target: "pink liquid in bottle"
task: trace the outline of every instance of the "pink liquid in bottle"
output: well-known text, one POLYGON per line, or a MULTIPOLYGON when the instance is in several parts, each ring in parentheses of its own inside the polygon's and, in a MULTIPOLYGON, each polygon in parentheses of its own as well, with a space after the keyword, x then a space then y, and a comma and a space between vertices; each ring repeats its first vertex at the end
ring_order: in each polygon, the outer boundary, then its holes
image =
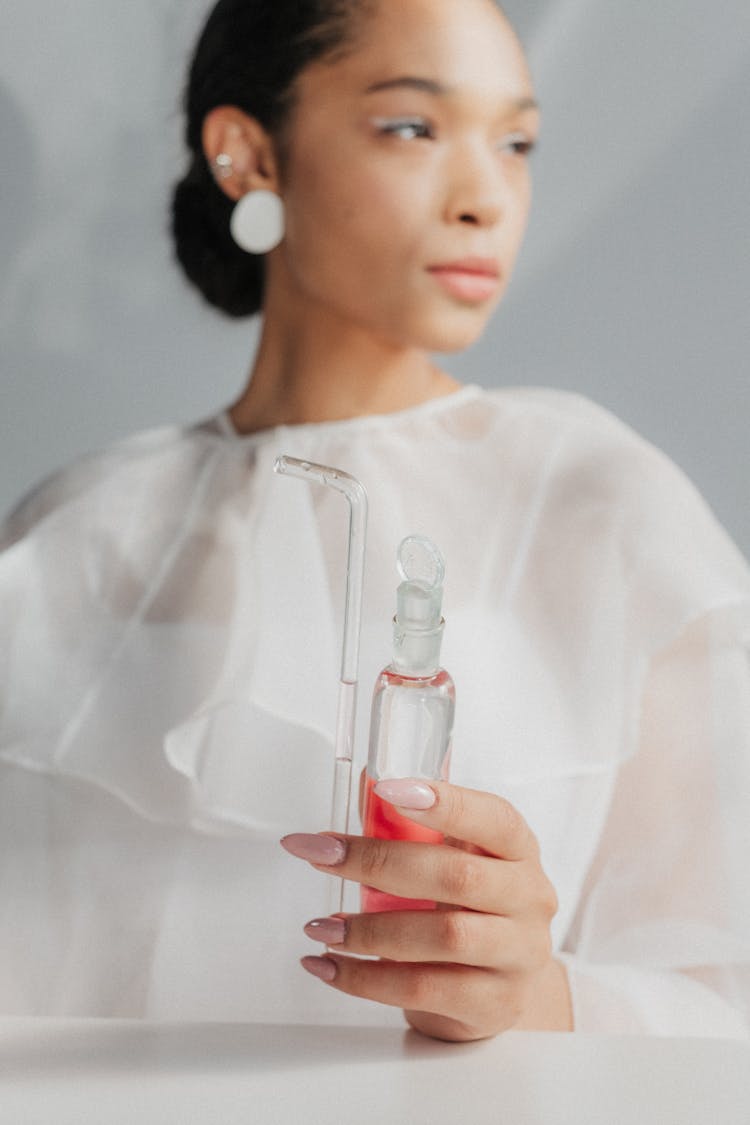
MULTIPOLYGON (((363 831, 365 836, 383 839, 441 844, 444 838, 442 833, 415 823, 398 813, 394 806, 385 801, 374 792, 375 781, 367 774, 366 779, 363 831)), ((361 889, 361 907, 364 912, 376 912, 398 910, 426 910, 435 909, 436 903, 430 900, 403 898, 363 885, 361 889)))

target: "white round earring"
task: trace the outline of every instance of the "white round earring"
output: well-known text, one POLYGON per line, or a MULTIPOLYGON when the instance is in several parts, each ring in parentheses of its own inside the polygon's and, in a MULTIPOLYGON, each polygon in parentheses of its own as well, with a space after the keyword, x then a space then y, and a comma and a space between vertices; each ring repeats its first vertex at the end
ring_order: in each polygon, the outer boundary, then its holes
POLYGON ((232 212, 230 228, 233 239, 242 250, 253 254, 265 254, 279 245, 284 236, 285 227, 283 202, 276 193, 264 190, 256 190, 248 193, 241 198, 232 212))

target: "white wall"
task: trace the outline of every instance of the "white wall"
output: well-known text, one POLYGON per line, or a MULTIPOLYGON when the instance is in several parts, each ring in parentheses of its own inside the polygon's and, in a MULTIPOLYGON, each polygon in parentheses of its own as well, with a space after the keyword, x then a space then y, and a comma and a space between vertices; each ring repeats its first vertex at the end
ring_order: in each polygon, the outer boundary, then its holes
MULTIPOLYGON (((654 0, 508 0, 505 6, 528 47, 544 115, 543 141, 535 160, 535 211, 524 254, 508 298, 482 342, 447 366, 463 377, 490 385, 528 383, 573 388, 608 406, 663 448, 692 476, 736 539, 750 554, 750 487, 745 439, 750 410, 748 367, 750 271, 746 225, 750 156, 750 6, 746 0, 654 0)), ((181 171, 179 93, 190 43, 209 5, 197 0, 138 0, 116 5, 93 0, 4 0, 0 54, 0 132, 3 160, 0 194, 0 508, 5 508, 40 475, 115 436, 167 420, 192 420, 224 405, 242 386, 256 336, 256 324, 231 322, 201 305, 174 269, 166 233, 169 186, 181 171)))

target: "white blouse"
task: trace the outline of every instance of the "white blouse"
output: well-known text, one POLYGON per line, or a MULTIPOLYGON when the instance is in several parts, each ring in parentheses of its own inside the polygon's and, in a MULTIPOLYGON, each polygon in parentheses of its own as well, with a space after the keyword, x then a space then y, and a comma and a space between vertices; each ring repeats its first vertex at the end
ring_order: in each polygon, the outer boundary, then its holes
MULTIPOLYGON (((325 879, 279 848, 281 834, 328 828, 349 513, 341 496, 273 473, 274 460, 283 453, 331 465, 355 475, 368 490, 370 507, 355 776, 366 759, 370 691, 390 653, 398 542, 408 533, 426 534, 446 556, 444 663, 458 686, 451 780, 504 795, 520 809, 536 834, 560 903, 552 937, 571 979, 576 1026, 584 1031, 746 1036, 750 1017, 750 569, 694 489, 670 461, 606 412, 578 396, 540 389, 483 390, 471 387, 396 414, 235 434, 225 414, 189 429, 163 428, 127 439, 44 482, 6 521, 0 558, 0 1009, 3 1013, 334 1023, 401 1023, 400 1012, 336 993, 303 973, 297 957, 320 950, 302 935, 303 923, 325 912, 325 879)), ((358 909, 353 885, 346 908, 358 909)))

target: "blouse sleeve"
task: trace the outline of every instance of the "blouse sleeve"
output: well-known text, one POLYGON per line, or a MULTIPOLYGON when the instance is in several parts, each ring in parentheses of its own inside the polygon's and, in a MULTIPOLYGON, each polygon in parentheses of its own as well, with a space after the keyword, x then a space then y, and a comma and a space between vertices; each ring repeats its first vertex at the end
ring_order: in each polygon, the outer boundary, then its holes
MULTIPOLYGON (((585 589, 577 595, 578 635, 606 637, 594 657, 581 665, 591 698, 594 683, 610 683, 607 706, 626 720, 610 730, 611 742, 598 750, 609 763, 596 841, 561 948, 571 987, 576 1028, 580 1031, 748 1038, 750 1031, 750 567, 693 484, 669 458, 600 408, 576 399, 572 406, 579 423, 559 475, 556 533, 558 541, 584 524, 589 534, 567 549, 573 558, 615 560, 602 572, 606 598, 597 602, 585 589), (602 654, 608 655, 612 681, 597 680, 602 654)), ((590 589, 590 572, 579 566, 590 589)))
POLYGON ((750 1034, 750 889, 746 866, 750 850, 750 672, 747 605, 739 604, 710 610, 688 624, 675 641, 651 660, 642 695, 637 752, 620 766, 608 818, 563 958, 569 975, 577 1030, 683 1036, 747 1038, 750 1034))

